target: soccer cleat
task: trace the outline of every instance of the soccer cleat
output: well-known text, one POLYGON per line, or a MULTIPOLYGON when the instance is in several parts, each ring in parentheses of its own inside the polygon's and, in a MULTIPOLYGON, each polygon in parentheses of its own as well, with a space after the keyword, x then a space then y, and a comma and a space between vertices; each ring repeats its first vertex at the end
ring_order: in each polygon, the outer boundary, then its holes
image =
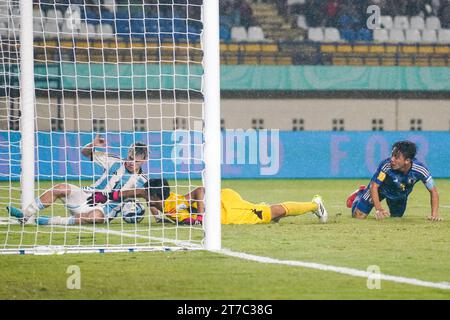
POLYGON ((10 216, 16 218, 20 224, 30 224, 34 223, 34 217, 32 216, 25 216, 21 210, 12 206, 7 206, 6 208, 10 216))
POLYGON ((366 189, 366 186, 364 185, 362 185, 356 190, 347 198, 346 203, 347 208, 352 208, 353 203, 357 196, 359 192, 366 189))
POLYGON ((327 223, 328 218, 328 214, 327 211, 324 206, 323 201, 321 196, 317 195, 315 195, 312 200, 312 202, 316 203, 318 205, 318 209, 313 213, 318 217, 320 222, 323 223, 327 223))

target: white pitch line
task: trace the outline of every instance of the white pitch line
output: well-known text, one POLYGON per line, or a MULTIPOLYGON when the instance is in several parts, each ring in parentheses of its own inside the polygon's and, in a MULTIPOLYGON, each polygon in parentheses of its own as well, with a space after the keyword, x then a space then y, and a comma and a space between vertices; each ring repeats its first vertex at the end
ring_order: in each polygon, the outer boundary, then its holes
MULTIPOLYGON (((381 274, 375 274, 371 272, 350 268, 321 264, 317 263, 276 259, 268 257, 258 256, 241 252, 237 252, 227 249, 223 249, 218 251, 210 251, 212 252, 228 256, 237 258, 261 263, 285 265, 338 273, 355 277, 377 279, 398 283, 407 284, 417 286, 433 288, 446 290, 450 290, 450 284, 442 282, 440 283, 425 281, 417 279, 381 274)), ((197 245, 183 241, 160 238, 117 231, 100 228, 94 228, 75 226, 60 226, 63 227, 72 229, 77 228, 84 230, 102 233, 128 237, 135 237, 153 240, 163 241, 198 249, 202 248, 198 245, 197 245)))
POLYGON ((376 274, 369 272, 350 268, 307 262, 298 261, 280 260, 268 257, 258 256, 240 252, 235 252, 228 249, 223 249, 216 252, 224 255, 261 263, 295 266, 323 271, 335 272, 355 277, 378 279, 393 282, 425 287, 450 290, 450 284, 446 283, 438 283, 420 280, 418 279, 395 276, 380 274, 376 274))
MULTIPOLYGON (((101 228, 93 228, 78 226, 59 226, 61 227, 73 229, 77 229, 89 231, 93 231, 99 233, 106 234, 110 234, 118 236, 122 236, 130 238, 139 238, 149 240, 153 240, 165 243, 165 242, 174 244, 175 245, 185 247, 189 247, 195 249, 201 248, 201 246, 196 244, 191 243, 186 241, 176 240, 142 235, 135 233, 130 233, 112 230, 101 228)), ((58 225, 53 225, 54 227, 58 225)))

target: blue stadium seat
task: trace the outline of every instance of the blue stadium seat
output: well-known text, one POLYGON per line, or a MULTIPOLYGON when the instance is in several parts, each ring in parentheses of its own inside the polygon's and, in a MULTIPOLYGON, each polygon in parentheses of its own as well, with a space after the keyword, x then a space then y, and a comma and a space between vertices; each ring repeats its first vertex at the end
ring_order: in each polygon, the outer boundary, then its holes
POLYGON ((361 28, 358 32, 357 39, 358 41, 362 41, 369 42, 373 41, 373 34, 371 30, 365 28, 361 28))
POLYGON ((116 19, 122 20, 126 20, 130 19, 129 13, 128 10, 122 9, 116 11, 116 19))
POLYGON ((225 25, 220 25, 220 39, 223 41, 227 42, 231 40, 231 32, 229 27, 225 25))
POLYGON ((340 30, 340 32, 341 38, 349 42, 353 42, 357 40, 357 33, 352 29, 342 29, 344 30, 340 30))
POLYGON ((162 33, 173 33, 173 20, 171 19, 167 19, 163 18, 165 19, 159 19, 159 25, 161 34, 162 33))
POLYGON ((122 20, 116 19, 115 22, 115 26, 116 34, 120 36, 128 36, 130 33, 130 29, 129 20, 122 20))
POLYGON ((101 23, 106 24, 114 24, 115 16, 114 18, 114 13, 108 10, 104 9, 103 8, 100 14, 101 23))
POLYGON ((130 22, 131 29, 131 33, 133 37, 142 37, 145 35, 144 20, 142 19, 131 19, 130 22))
POLYGON ((185 19, 174 19, 174 32, 182 33, 186 33, 188 28, 187 24, 187 20, 185 19))
POLYGON ((93 24, 96 25, 100 23, 100 18, 97 12, 93 11, 94 10, 86 9, 88 10, 84 10, 84 17, 87 23, 93 24))
POLYGON ((158 19, 151 19, 147 18, 144 20, 145 30, 146 34, 157 34, 159 31, 158 19))

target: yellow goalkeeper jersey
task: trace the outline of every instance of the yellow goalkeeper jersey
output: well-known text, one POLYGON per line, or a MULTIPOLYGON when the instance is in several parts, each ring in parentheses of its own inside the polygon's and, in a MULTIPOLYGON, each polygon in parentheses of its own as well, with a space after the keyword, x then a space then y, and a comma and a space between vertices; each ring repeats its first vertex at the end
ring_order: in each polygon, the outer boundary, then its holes
POLYGON ((197 203, 195 202, 191 203, 187 200, 185 196, 176 194, 171 192, 168 198, 164 202, 164 213, 169 216, 173 219, 178 221, 182 221, 190 217, 196 220, 197 214, 195 214, 197 207, 197 203), (193 211, 193 213, 190 212, 193 211))
MULTIPOLYGON (((269 205, 263 203, 257 204, 252 203, 245 200, 235 191, 231 189, 221 189, 221 224, 258 224, 269 223, 271 220, 271 209, 269 205)), ((191 208, 197 209, 197 206, 195 202, 191 204, 184 195, 179 195, 171 192, 169 196, 164 202, 164 213, 174 219, 181 221, 190 217, 196 220, 197 214, 190 214, 191 208)))

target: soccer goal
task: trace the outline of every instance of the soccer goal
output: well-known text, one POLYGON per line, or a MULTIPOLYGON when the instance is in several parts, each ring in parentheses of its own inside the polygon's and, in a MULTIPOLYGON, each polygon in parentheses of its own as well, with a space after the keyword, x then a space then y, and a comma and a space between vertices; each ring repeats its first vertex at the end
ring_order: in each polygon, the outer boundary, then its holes
POLYGON ((219 23, 218 0, 146 0, 50 1, 8 0, 0 2, 0 253, 6 254, 173 250, 200 249, 217 250, 221 247, 220 210, 220 144, 219 23), (150 194, 117 199, 111 196, 114 191, 144 189, 159 179, 167 179, 172 194, 166 194, 167 188, 155 187, 156 200, 147 201, 150 194), (180 211, 185 217, 201 216, 192 203, 186 203, 181 196, 191 193, 199 187, 204 187, 204 197, 196 201, 205 205, 202 223, 197 219, 181 219, 180 211), (170 202, 172 210, 168 213, 163 207, 170 202))

